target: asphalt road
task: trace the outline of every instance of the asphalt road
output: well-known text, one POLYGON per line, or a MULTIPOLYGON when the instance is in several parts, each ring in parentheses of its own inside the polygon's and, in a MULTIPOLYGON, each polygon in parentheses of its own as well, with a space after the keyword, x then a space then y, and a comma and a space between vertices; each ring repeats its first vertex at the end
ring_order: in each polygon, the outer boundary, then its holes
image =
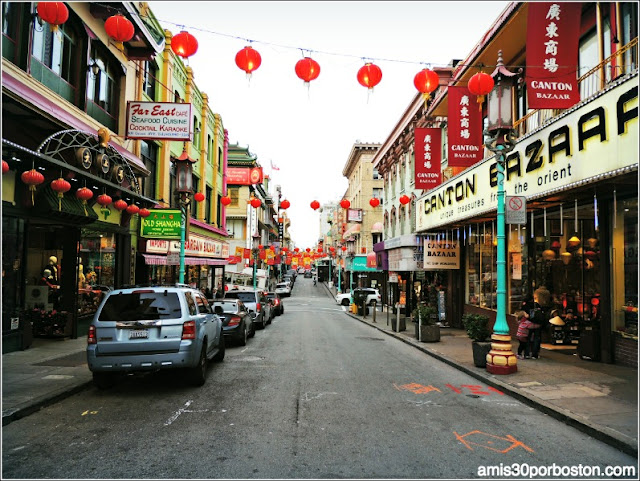
MULTIPOLYGON (((3 428, 2 478, 107 478, 112 479, 171 478, 273 478, 475 478, 485 469, 522 469, 525 464, 534 468, 565 469, 597 466, 602 474, 592 471, 590 478, 611 478, 603 471, 610 466, 636 466, 638 461, 487 386, 449 366, 344 314, 344 310, 328 297, 324 288, 299 275, 291 297, 284 300, 285 312, 242 347, 229 347, 223 363, 210 363, 206 385, 201 388, 190 387, 179 373, 161 373, 127 378, 106 392, 91 388, 3 428)), ((549 470, 544 478, 561 478, 549 470)))

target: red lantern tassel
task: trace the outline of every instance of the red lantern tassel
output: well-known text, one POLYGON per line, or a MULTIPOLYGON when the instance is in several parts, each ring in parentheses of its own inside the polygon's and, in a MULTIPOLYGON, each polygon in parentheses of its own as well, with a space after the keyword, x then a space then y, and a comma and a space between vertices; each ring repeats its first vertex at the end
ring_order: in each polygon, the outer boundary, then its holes
POLYGON ((477 100, 479 107, 479 111, 482 111, 482 104, 484 100, 484 95, 479 95, 477 96, 477 100))
POLYGON ((58 192, 58 195, 57 193, 59 200, 59 211, 61 211, 61 201, 64 195, 62 192, 58 192))
POLYGON ((33 185, 30 185, 29 189, 31 192, 32 202, 32 206, 34 206, 34 194, 36 190, 36 186, 32 184, 33 185))
POLYGON ((86 208, 87 202, 86 200, 82 200, 83 207, 85 215, 86 216, 88 216, 87 210, 86 208))

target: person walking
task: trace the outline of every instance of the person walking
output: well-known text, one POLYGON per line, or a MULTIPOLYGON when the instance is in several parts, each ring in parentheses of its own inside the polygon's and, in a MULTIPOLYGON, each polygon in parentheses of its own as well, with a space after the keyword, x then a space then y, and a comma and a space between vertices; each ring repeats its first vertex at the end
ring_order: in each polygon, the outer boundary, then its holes
POLYGON ((537 328, 530 328, 529 333, 529 337, 531 344, 531 359, 538 359, 541 345, 542 332, 548 322, 548 310, 551 299, 551 293, 543 286, 542 286, 534 291, 534 306, 529 315, 529 320, 538 326, 537 328))
POLYGON ((516 318, 518 321, 518 327, 516 336, 519 341, 519 345, 517 353, 517 359, 526 359, 530 358, 531 348, 531 344, 529 338, 530 330, 540 327, 529 320, 529 316, 525 311, 521 310, 515 313, 516 318))

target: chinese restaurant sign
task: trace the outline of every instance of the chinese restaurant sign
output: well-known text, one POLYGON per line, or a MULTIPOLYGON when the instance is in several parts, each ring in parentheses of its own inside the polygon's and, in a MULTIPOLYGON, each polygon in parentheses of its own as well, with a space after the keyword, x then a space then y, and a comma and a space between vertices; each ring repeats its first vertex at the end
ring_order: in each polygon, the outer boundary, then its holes
POLYGON ((244 168, 228 167, 226 171, 227 181, 227 185, 249 185, 262 183, 263 179, 263 173, 262 168, 257 167, 253 168, 244 168))
POLYGON ((147 218, 140 218, 141 228, 140 236, 158 239, 180 239, 181 235, 181 214, 180 210, 162 209, 149 209, 151 213, 147 218))
POLYGON ((526 78, 529 109, 565 109, 571 107, 580 101, 580 94, 577 81, 577 63, 582 3, 564 2, 530 2, 527 23, 527 55, 526 78))
POLYGON ((192 122, 191 103, 144 102, 129 101, 127 105, 126 130, 126 139, 177 140, 191 141, 192 122))
POLYGON ((441 182, 441 130, 437 128, 415 128, 415 189, 430 189, 438 186, 441 182))
POLYGON ((483 142, 481 129, 482 125, 481 112, 476 107, 476 96, 471 94, 466 87, 448 87, 448 94, 448 167, 469 167, 483 159, 483 142))

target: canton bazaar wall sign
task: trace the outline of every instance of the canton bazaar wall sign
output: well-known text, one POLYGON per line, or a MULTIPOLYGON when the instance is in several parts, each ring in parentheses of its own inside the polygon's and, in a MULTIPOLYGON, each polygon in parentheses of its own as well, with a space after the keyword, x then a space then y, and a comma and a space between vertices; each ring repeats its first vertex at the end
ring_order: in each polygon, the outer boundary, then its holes
MULTIPOLYGON (((517 195, 531 199, 550 191, 620 169, 637 165, 638 151, 638 87, 630 88, 626 78, 618 85, 594 100, 575 110, 521 141, 506 158, 505 189, 506 195, 517 195)), ((497 208, 497 164, 495 158, 490 158, 476 165, 417 200, 416 231, 420 232, 486 213, 497 208)))

